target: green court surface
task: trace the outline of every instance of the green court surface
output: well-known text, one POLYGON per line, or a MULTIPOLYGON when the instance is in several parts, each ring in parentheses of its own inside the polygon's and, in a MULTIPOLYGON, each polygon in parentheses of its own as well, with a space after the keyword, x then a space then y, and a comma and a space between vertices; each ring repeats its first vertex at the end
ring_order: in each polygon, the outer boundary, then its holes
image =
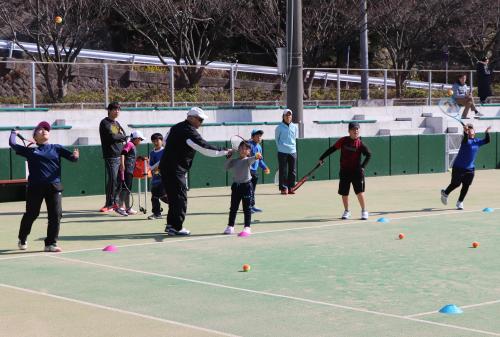
POLYGON ((295 195, 281 196, 274 185, 258 185, 257 204, 265 210, 253 216, 253 235, 247 238, 220 235, 227 222, 230 187, 193 190, 189 192, 188 214, 185 226, 192 231, 192 236, 184 238, 166 236, 164 231, 165 220, 147 220, 143 214, 123 218, 113 214, 101 214, 95 211, 103 204, 103 197, 63 198, 64 213, 59 244, 65 251, 58 254, 42 252, 46 220, 45 213, 35 222, 26 253, 17 250, 17 231, 25 203, 0 203, 0 336, 73 336, 349 336, 500 336, 500 239, 500 194, 498 190, 499 170, 478 171, 462 212, 454 209, 459 190, 452 192, 448 206, 441 205, 439 191, 449 183, 450 174, 408 175, 367 178, 367 198, 370 220, 359 220, 360 210, 355 198, 351 197, 353 220, 339 220, 342 209, 336 181, 307 182, 295 195), (465 312, 459 315, 447 315, 436 312, 450 302, 457 305, 465 312), (119 247, 116 253, 103 252, 102 248, 110 243, 119 247), (249 272, 241 272, 243 263, 252 265, 249 272), (376 222, 381 216, 390 219, 389 223, 376 222), (493 213, 482 212, 485 207, 495 208, 493 213), (477 249, 470 248, 473 241, 481 243, 477 249), (404 233, 406 237, 399 241, 398 233, 404 233))

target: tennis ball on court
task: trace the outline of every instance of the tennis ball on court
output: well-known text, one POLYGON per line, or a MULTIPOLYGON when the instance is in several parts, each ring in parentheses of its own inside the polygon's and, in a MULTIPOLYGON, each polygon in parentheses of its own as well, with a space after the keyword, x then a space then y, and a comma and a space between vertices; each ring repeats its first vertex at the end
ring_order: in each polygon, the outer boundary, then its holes
POLYGON ((474 241, 472 244, 472 247, 475 248, 476 248, 480 245, 479 242, 474 241))
POLYGON ((54 20, 56 24, 61 24, 63 21, 62 17, 60 16, 56 16, 54 20))
POLYGON ((448 89, 447 91, 447 95, 450 96, 454 95, 453 94, 453 90, 452 89, 448 89))
POLYGON ((244 272, 248 272, 251 268, 249 264, 244 264, 242 267, 242 269, 244 272))
POLYGON ((402 233, 401 232, 398 236, 400 240, 404 239, 405 237, 406 236, 402 233))

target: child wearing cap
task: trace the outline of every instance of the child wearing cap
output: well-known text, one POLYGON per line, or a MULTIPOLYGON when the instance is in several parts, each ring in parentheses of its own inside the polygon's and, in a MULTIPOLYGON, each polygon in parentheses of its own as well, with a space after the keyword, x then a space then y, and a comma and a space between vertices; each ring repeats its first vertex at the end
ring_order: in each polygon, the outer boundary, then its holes
POLYGON ((161 213, 162 209, 160 204, 160 200, 164 202, 164 203, 168 203, 168 199, 164 188, 162 182, 159 168, 159 164, 164 151, 163 144, 163 136, 159 133, 155 133, 151 136, 151 140, 155 148, 150 153, 149 157, 149 161, 150 169, 152 173, 151 190, 152 195, 151 199, 152 205, 152 210, 153 214, 147 217, 149 220, 156 219, 161 219, 162 217, 161 213))
POLYGON ((278 152, 279 174, 279 188, 282 195, 294 194, 293 187, 295 186, 296 178, 296 163, 297 159, 296 142, 299 130, 297 125, 292 122, 292 111, 289 109, 284 109, 282 116, 282 122, 275 128, 275 140, 278 152))
POLYGON ((238 148, 238 158, 231 159, 232 151, 227 154, 227 159, 224 165, 226 170, 231 170, 233 175, 233 183, 231 187, 231 203, 228 224, 223 234, 234 234, 234 228, 236 216, 240 202, 242 203, 244 216, 244 230, 238 235, 243 236, 251 235, 251 230, 250 226, 251 220, 251 212, 250 203, 252 195, 252 186, 250 170, 251 165, 262 158, 261 153, 256 153, 255 156, 250 157, 251 147, 247 141, 242 141, 238 148))
POLYGON ((361 140, 359 133, 360 124, 352 121, 349 125, 349 136, 342 137, 331 147, 322 154, 319 161, 322 164, 329 155, 340 149, 341 153, 340 158, 339 187, 338 192, 342 197, 344 209, 342 219, 349 219, 351 216, 348 199, 350 187, 352 185, 361 207, 361 220, 367 220, 369 215, 366 209, 364 193, 365 187, 364 170, 371 157, 371 154, 368 148, 361 140), (361 154, 365 157, 361 164, 361 154))
POLYGON ((133 174, 135 166, 137 153, 136 148, 144 138, 144 137, 141 131, 135 131, 131 133, 130 141, 126 143, 122 150, 118 179, 119 179, 118 185, 124 184, 126 188, 122 188, 118 196, 119 200, 118 206, 115 210, 115 212, 123 216, 133 215, 137 214, 137 211, 133 210, 130 205, 130 192, 132 188, 133 174))
POLYGON ((60 220, 62 216, 62 195, 63 187, 61 183, 61 157, 74 162, 78 161, 79 155, 79 149, 74 149, 72 153, 58 144, 49 144, 50 132, 51 129, 50 124, 44 121, 39 123, 32 134, 37 147, 27 147, 16 144, 17 130, 12 130, 10 135, 9 142, 10 147, 19 155, 25 157, 28 163, 29 172, 27 189, 26 194, 26 210, 21 221, 18 238, 18 248, 22 250, 27 250, 27 238, 31 231, 32 225, 39 215, 41 205, 44 199, 46 204, 48 216, 48 220, 47 237, 44 239, 46 252, 60 252, 61 248, 57 246, 57 241, 60 228, 60 220))
POLYGON ((474 178, 475 170, 475 160, 480 147, 490 142, 490 137, 489 132, 492 127, 488 127, 485 131, 485 139, 475 139, 475 131, 472 124, 468 124, 464 126, 464 132, 462 142, 456 158, 453 164, 451 181, 449 185, 446 189, 441 190, 441 202, 445 205, 447 205, 447 200, 449 195, 453 190, 462 185, 459 197, 455 207, 459 210, 464 210, 463 202, 470 186, 474 178))
MULTIPOLYGON (((263 210, 255 206, 255 192, 259 177, 258 172, 259 167, 264 170, 264 174, 269 174, 270 170, 263 159, 258 159, 252 164, 250 168, 252 187, 252 194, 251 201, 250 205, 252 213, 259 212, 263 210)), ((251 133, 251 139, 248 143, 250 144, 251 148, 250 156, 254 156, 258 153, 262 153, 262 148, 260 144, 262 140, 263 130, 258 129, 254 129, 251 133)))

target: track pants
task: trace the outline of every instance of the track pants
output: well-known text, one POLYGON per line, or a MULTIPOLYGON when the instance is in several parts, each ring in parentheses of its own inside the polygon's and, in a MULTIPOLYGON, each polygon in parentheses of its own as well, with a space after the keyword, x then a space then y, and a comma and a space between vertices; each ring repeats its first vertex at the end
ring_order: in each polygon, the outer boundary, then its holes
POLYGON ((279 174, 279 186, 280 190, 292 189, 295 185, 296 179, 296 167, 297 153, 289 154, 278 152, 279 174))
POLYGON ((241 201, 243 205, 244 219, 244 226, 249 228, 251 221, 251 212, 250 205, 252 194, 252 185, 251 181, 246 183, 233 183, 231 187, 232 194, 231 195, 231 203, 228 224, 228 226, 234 226, 237 212, 239 207, 241 201))
POLYGON ((169 201, 169 207, 167 217, 167 225, 169 225, 176 230, 181 230, 183 227, 183 223, 185 219, 187 208, 187 191, 186 176, 184 172, 180 173, 167 171, 161 171, 162 178, 162 182, 169 201))

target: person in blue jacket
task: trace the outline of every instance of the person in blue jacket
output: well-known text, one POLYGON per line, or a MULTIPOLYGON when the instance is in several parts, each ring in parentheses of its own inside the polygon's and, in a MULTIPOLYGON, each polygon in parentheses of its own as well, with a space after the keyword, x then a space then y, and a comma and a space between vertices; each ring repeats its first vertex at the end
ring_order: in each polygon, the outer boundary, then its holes
POLYGON ((44 250, 47 252, 60 252, 61 248, 57 246, 57 241, 60 228, 60 220, 62 216, 62 194, 63 188, 61 182, 61 157, 74 162, 78 161, 79 155, 79 149, 74 149, 72 153, 58 144, 49 144, 51 126, 48 122, 44 121, 38 124, 33 133, 33 137, 36 143, 36 147, 28 147, 16 144, 17 130, 12 130, 10 135, 9 142, 10 147, 19 155, 26 158, 28 165, 29 172, 26 196, 26 210, 22 218, 18 238, 18 248, 21 250, 27 250, 27 238, 31 231, 32 225, 39 215, 41 206, 44 199, 47 207, 48 219, 47 237, 45 239, 45 246, 44 250))
POLYGON ((447 205, 447 200, 449 195, 453 190, 462 185, 459 197, 455 207, 459 210, 464 210, 463 202, 474 177, 475 169, 475 161, 480 147, 490 142, 490 137, 489 132, 492 127, 488 127, 485 131, 485 139, 475 139, 475 131, 472 124, 468 124, 464 126, 464 133, 462 142, 458 153, 453 165, 451 182, 447 188, 441 191, 441 200, 444 205, 447 205))
POLYGON ((279 174, 279 188, 282 195, 290 194, 294 194, 293 190, 296 180, 296 163, 297 159, 296 142, 298 135, 298 126, 292 122, 292 111, 289 109, 284 109, 282 117, 282 122, 275 128, 275 140, 278 152, 279 174))
MULTIPOLYGON (((255 206, 255 192, 259 177, 258 172, 259 168, 263 169, 265 174, 269 174, 270 170, 266 164, 263 159, 257 159, 251 166, 250 168, 252 188, 252 193, 250 203, 251 211, 252 213, 259 212, 263 210, 255 206)), ((259 129, 254 129, 251 133, 251 138, 248 142, 251 147, 251 151, 250 155, 253 157, 258 153, 262 154, 262 148, 260 144, 262 140, 263 134, 263 130, 259 129)))

